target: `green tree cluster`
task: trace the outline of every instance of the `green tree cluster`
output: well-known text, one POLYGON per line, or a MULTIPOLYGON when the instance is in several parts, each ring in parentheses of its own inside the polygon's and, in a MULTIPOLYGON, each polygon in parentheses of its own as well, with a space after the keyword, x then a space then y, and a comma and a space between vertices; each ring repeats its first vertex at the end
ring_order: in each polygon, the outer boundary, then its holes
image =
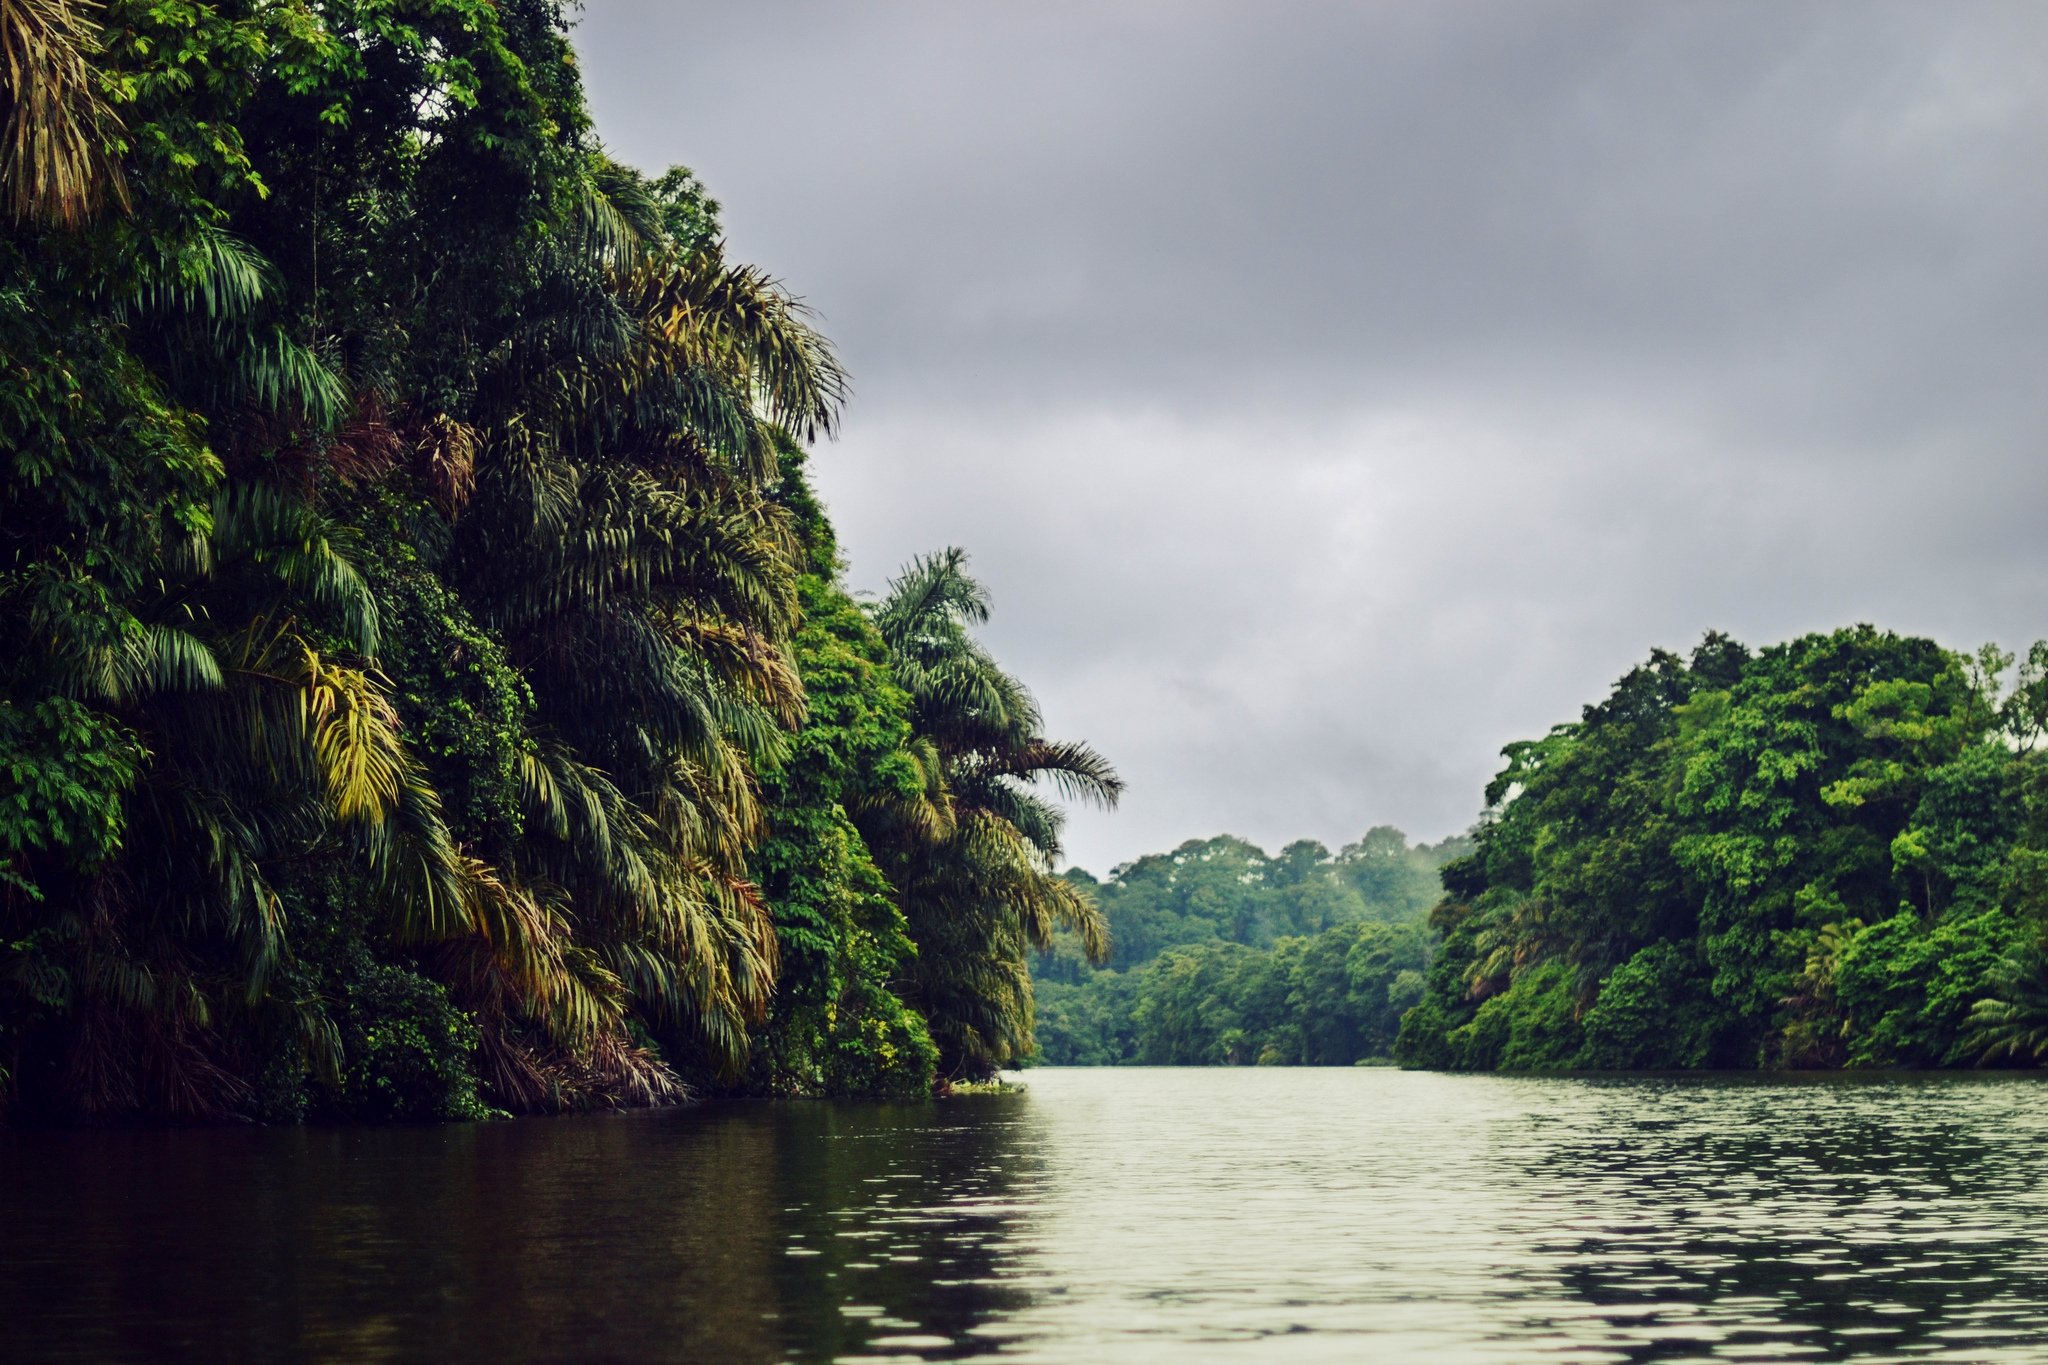
POLYGON ((1410 1065, 1467 1069, 1920 1067, 2042 1059, 2048 1048, 2041 945, 2048 928, 2048 767, 2039 747, 2048 721, 2048 643, 2019 661, 1991 646, 1969 656, 1863 625, 1755 651, 1713 633, 1686 659, 1659 650, 1574 722, 1508 748, 1471 855, 1444 868, 1445 899, 1430 915, 1440 937, 1423 999, 1403 1021, 1397 1054, 1410 1065))
POLYGON ((442 1117, 663 1101, 691 1086, 811 1093, 908 1093, 1009 1060, 1031 1045, 1025 950, 1063 926, 1102 946, 1088 896, 1051 876, 1059 823, 1034 781, 1111 801, 1116 777, 1087 749, 1045 740, 1027 694, 971 638, 986 605, 955 552, 910 567, 889 600, 867 609, 847 596, 831 530, 804 481, 804 447, 833 428, 847 388, 832 351, 791 293, 723 252, 717 205, 682 167, 651 178, 608 157, 590 125, 561 0, 230 0, 206 4, 0 0, 0 630, 0 1110, 39 1117, 442 1117))
POLYGON ((1428 938, 1422 917, 1440 896, 1439 868, 1472 849, 1464 838, 1413 846, 1399 830, 1379 826, 1334 855, 1317 841, 1294 841, 1274 857, 1233 835, 1187 842, 1169 854, 1149 855, 1116 869, 1106 884, 1072 871, 1101 907, 1113 941, 1108 964, 1092 967, 1078 942, 1064 935, 1036 959, 1039 1061, 1067 1065, 1349 1065, 1390 1055, 1401 1015, 1421 998, 1428 938))

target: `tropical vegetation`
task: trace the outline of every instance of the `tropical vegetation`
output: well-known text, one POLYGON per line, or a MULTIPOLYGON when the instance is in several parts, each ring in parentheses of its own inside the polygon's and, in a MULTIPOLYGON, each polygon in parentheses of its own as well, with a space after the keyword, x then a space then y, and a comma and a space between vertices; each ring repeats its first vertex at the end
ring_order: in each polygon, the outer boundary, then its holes
POLYGON ((1473 836, 1421 847, 1384 828, 1335 853, 1306 840, 1273 855, 1223 836, 1090 876, 1060 873, 1063 799, 1114 804, 1123 784, 1100 753, 1048 736, 1037 704, 976 639, 990 603, 956 548, 912 560, 876 600, 854 597, 808 464, 848 401, 848 376, 798 296, 724 247, 719 205, 686 167, 649 175, 608 155, 586 110, 564 0, 0 0, 0 818, 0 1116, 33 1120, 443 1118, 664 1102, 691 1093, 918 1095, 1019 1062, 1350 1063, 1394 1054, 1410 1065, 1480 1069, 2031 1064, 2048 1056, 2048 644, 2019 659, 1856 627, 1755 651, 1713 634, 1686 658, 1658 651, 1576 721, 1510 748, 1473 836))
POLYGON ((2048 642, 2017 659, 1995 647, 1960 655, 1930 641, 1859 626, 1754 651, 1713 633, 1686 658, 1658 650, 1577 720, 1507 749, 1471 854, 1446 865, 1425 995, 1403 1021, 1396 1052, 1409 1065, 1463 1069, 1928 1067, 2043 1062, 2048 1050, 2048 642))
POLYGON ((806 480, 807 447, 836 427, 848 380, 801 301, 759 269, 727 258, 717 204, 683 167, 649 176, 608 156, 588 117, 561 0, 0 0, 0 624, 11 644, 0 662, 0 1113, 41 1119, 447 1117, 659 1102, 696 1090, 912 1094, 1013 1061, 1033 1045, 1026 950, 1065 929, 1100 954, 1103 926, 1085 890, 1056 877, 1059 793, 1113 802, 1118 779, 1092 750, 1047 739, 1029 695, 972 638, 988 604, 955 550, 912 564, 879 604, 849 596, 832 531, 806 480))

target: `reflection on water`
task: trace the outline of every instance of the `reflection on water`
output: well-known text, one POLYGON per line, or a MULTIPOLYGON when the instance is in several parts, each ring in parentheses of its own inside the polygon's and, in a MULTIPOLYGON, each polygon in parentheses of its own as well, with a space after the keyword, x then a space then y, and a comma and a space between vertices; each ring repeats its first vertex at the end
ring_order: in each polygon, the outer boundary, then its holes
POLYGON ((1398 1359, 2048 1359, 2048 1091, 2029 1078, 1529 1080, 1324 1070, 1032 1072, 1028 1093, 917 1105, 798 1103, 430 1128, 0 1134, 0 1354, 11 1358, 264 1357, 803 1359, 1398 1359))

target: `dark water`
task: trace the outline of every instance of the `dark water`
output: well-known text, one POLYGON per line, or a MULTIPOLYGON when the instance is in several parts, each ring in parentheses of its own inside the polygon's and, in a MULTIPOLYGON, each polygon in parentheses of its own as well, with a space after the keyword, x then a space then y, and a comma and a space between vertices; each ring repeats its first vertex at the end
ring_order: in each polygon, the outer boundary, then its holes
POLYGON ((1804 1081, 1506 1079, 1324 1070, 1031 1072, 1026 1093, 919 1105, 751 1104, 662 1113, 402 1130, 270 1130, 0 1135, 0 1358, 249 1358, 955 1359, 995 1354, 1042 1360, 2048 1360, 2048 1088, 2012 1076, 1804 1081))

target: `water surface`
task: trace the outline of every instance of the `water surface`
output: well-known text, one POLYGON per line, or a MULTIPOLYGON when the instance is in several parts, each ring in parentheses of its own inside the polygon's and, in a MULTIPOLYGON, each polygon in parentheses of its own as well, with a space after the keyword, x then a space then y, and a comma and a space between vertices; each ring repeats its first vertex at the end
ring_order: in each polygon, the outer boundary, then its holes
POLYGON ((1982 1076, 1798 1080, 1453 1078, 1374 1070, 1034 1070, 1024 1093, 921 1104, 753 1103, 639 1114, 422 1128, 0 1134, 0 1355, 16 1358, 252 1357, 681 1359, 1418 1360, 2048 1359, 2048 1096, 2033 1078, 1982 1076))

